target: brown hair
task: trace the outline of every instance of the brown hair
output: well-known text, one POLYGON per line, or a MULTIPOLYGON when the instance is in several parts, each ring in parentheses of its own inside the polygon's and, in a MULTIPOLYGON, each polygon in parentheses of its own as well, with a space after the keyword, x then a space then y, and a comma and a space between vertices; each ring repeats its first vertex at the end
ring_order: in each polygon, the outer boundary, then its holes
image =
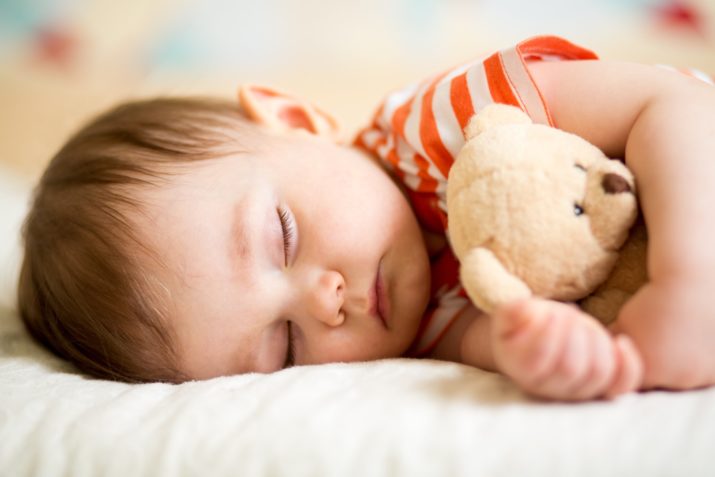
POLYGON ((133 231, 132 215, 143 211, 136 192, 143 187, 158 186, 177 170, 176 164, 221 157, 243 151, 240 134, 257 130, 243 115, 235 103, 217 100, 195 99, 154 99, 123 104, 95 119, 73 136, 52 159, 35 189, 32 206, 23 228, 25 250, 19 281, 18 298, 21 317, 31 335, 57 355, 70 361, 83 371, 98 377, 133 382, 156 381, 180 382, 187 378, 178 370, 174 335, 169 325, 168 300, 164 287, 149 270, 148 263, 161 266, 159 259, 133 231))

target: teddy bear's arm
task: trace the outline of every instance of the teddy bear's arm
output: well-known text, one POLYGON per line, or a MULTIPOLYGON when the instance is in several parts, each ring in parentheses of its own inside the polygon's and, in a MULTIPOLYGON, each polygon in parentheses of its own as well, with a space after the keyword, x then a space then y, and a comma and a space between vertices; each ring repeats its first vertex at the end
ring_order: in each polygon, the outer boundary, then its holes
POLYGON ((460 273, 462 283, 471 299, 476 306, 487 313, 491 313, 499 306, 513 301, 530 297, 532 293, 528 286, 520 279, 505 268, 501 262, 488 248, 478 247, 471 250, 462 257, 460 273))

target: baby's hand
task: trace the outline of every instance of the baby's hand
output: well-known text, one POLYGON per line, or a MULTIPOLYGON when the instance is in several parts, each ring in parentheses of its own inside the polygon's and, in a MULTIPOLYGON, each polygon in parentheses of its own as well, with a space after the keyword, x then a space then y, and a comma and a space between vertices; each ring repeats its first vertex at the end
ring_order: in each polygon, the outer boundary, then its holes
POLYGON ((641 360, 630 339, 623 335, 613 336, 597 321, 574 306, 552 301, 537 299, 529 299, 504 307, 493 315, 492 343, 495 360, 500 371, 511 378, 527 392, 538 397, 562 400, 577 401, 604 397, 608 398, 639 389, 643 374, 641 360))

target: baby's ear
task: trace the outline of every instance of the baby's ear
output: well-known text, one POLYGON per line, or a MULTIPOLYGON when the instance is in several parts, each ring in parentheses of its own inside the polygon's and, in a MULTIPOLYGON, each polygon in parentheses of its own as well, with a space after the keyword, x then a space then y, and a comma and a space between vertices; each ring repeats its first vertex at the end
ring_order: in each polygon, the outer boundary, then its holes
POLYGON ((278 131, 297 130, 304 130, 308 132, 328 139, 335 142, 339 142, 341 134, 341 127, 337 120, 327 113, 304 101, 271 88, 255 85, 244 85, 239 88, 238 95, 239 101, 245 112, 252 120, 278 131))

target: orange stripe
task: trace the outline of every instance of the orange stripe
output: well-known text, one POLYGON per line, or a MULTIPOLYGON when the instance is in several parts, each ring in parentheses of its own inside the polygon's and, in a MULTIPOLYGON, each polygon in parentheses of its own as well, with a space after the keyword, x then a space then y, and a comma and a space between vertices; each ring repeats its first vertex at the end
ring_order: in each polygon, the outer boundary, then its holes
POLYGON ((450 91, 450 101, 456 117, 462 130, 464 129, 471 118, 474 114, 474 110, 467 83, 467 74, 466 72, 452 79, 450 91))
POLYGON ((404 137, 404 127, 408 116, 411 110, 411 106, 414 96, 410 96, 401 106, 397 108, 393 114, 391 121, 393 130, 395 135, 399 136, 404 137))
POLYGON ((353 141, 353 146, 357 147, 369 152, 375 152, 372 150, 374 149, 367 146, 363 139, 363 135, 367 133, 369 129, 365 128, 366 129, 361 130, 355 137, 353 141))
POLYGON ((413 159, 418 169, 418 176, 421 180, 417 190, 419 192, 428 192, 432 193, 436 191, 438 182, 429 172, 429 161, 415 152, 413 159))
POLYGON ((381 134, 374 142, 373 146, 369 146, 364 139, 365 135, 376 130, 377 129, 373 128, 365 128, 357 134, 352 144, 356 147, 362 149, 367 152, 377 157, 380 157, 379 148, 386 143, 387 139, 381 130, 377 130, 381 134))
POLYGON ((598 57, 593 51, 583 48, 568 41, 562 38, 554 36, 541 36, 526 40, 517 45, 517 49, 524 55, 535 54, 549 54, 561 56, 570 59, 598 59, 598 57))
POLYGON ((400 166, 399 168, 399 163, 400 159, 397 153, 396 147, 392 147, 385 158, 386 161, 393 166, 394 172, 402 179, 404 179, 406 173, 400 166))
POLYGON ((380 124, 383 119, 384 112, 385 106, 385 102, 383 101, 373 116, 373 120, 371 126, 372 129, 379 131, 383 134, 383 129, 380 124))
POLYGON ((394 181, 398 181, 402 184, 405 184, 405 178, 406 174, 404 170, 398 165, 400 160, 395 147, 392 147, 388 152, 384 159, 391 167, 384 166, 384 168, 388 173, 394 181))
POLYGON ((492 99, 497 103, 509 104, 514 106, 521 107, 521 105, 513 92, 505 73, 498 53, 497 52, 484 61, 484 66, 492 99))
POLYGON ((423 97, 420 121, 419 132, 420 138, 425 152, 445 178, 448 175, 450 167, 453 162, 453 158, 442 142, 437 126, 433 110, 433 98, 435 93, 437 80, 436 79, 423 97))

